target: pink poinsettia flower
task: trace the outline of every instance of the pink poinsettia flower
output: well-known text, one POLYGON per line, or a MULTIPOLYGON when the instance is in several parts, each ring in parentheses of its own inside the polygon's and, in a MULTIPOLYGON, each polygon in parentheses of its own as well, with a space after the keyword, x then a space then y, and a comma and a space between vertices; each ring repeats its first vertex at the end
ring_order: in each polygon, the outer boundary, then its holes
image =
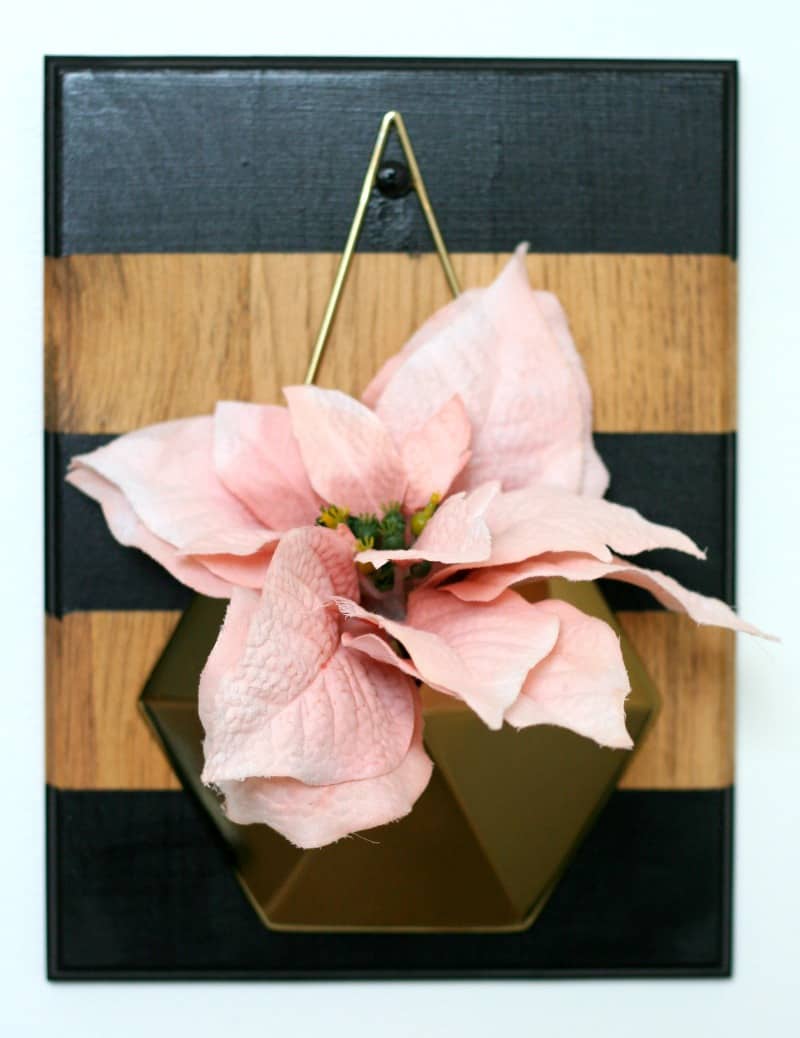
POLYGON ((704 557, 687 536, 602 499, 609 477, 592 444, 591 393, 562 309, 553 295, 530 289, 522 246, 491 286, 466 293, 435 314, 381 370, 359 401, 338 391, 298 385, 284 389, 287 407, 221 402, 213 414, 139 429, 73 461, 68 480, 100 503, 114 537, 153 556, 181 581, 203 594, 231 598, 225 622, 200 680, 199 707, 205 732, 203 781, 221 791, 229 818, 239 823, 267 823, 301 847, 315 847, 405 816, 428 783, 432 766, 424 748, 419 683, 464 701, 489 727, 561 724, 608 747, 630 748, 624 713, 629 684, 617 637, 609 626, 560 600, 526 601, 513 587, 558 576, 572 580, 617 579, 649 589, 667 608, 682 610, 699 622, 757 633, 721 601, 700 596, 666 576, 620 558, 661 547, 704 557))

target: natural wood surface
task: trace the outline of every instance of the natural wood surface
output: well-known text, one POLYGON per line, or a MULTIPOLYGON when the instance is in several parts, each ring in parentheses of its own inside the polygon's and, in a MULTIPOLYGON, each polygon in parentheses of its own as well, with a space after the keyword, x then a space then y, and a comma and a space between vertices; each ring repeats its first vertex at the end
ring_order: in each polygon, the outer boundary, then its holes
POLYGON ((619 785, 623 788, 665 789, 691 788, 715 788, 731 784, 734 773, 734 633, 726 630, 698 626, 686 616, 664 612, 620 612, 619 619, 660 692, 662 703, 661 713, 619 785))
MULTIPOLYGON (((138 697, 149 673, 169 638, 180 614, 169 612, 99 612, 70 614, 62 620, 48 619, 47 636, 48 672, 48 781, 61 788, 148 789, 177 788, 177 780, 137 709, 138 697)), ((732 635, 713 628, 698 628, 686 618, 672 613, 622 613, 620 619, 662 693, 662 713, 622 782, 622 787, 655 789, 716 788, 730 784, 733 774, 732 635)))
MULTIPOLYGON (((332 254, 82 255, 46 260, 47 420, 49 429, 79 432, 115 432, 174 417, 211 411, 219 398, 278 401, 281 386, 302 381, 312 343, 330 289, 338 257, 332 254)), ((528 262, 532 284, 556 292, 565 306, 594 390, 596 429, 606 432, 719 432, 735 428, 735 265, 724 256, 674 255, 530 255, 528 262)), ((383 360, 396 351, 425 317, 450 298, 436 255, 357 254, 317 383, 358 393, 383 360)), ((508 257, 495 254, 458 254, 453 261, 464 288, 489 283, 508 257)))
POLYGON ((62 620, 47 617, 47 780, 58 787, 80 789, 158 789, 179 788, 179 783, 138 710, 138 701, 145 681, 169 639, 180 615, 174 612, 95 612, 71 614, 62 620))

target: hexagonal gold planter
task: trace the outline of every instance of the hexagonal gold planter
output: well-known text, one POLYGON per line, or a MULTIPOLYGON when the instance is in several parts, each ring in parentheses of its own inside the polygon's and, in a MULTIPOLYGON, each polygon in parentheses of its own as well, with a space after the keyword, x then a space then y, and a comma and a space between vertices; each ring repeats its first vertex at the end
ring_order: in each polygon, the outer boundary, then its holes
MULTIPOLYGON (((183 617, 142 694, 141 707, 183 783, 199 801, 230 850, 241 885, 263 922, 271 928, 306 930, 509 931, 527 928, 538 914, 565 867, 629 762, 632 752, 603 749, 568 731, 548 726, 491 732, 472 712, 453 699, 424 688, 426 746, 436 766, 429 787, 406 819, 318 850, 300 851, 266 826, 237 826, 225 819, 215 795, 200 784, 202 730, 197 713, 197 680, 221 624, 226 603, 197 597, 183 617)), ((658 696, 638 657, 622 633, 622 645, 633 688, 627 703, 627 725, 637 748, 658 710, 658 696)), ((595 585, 554 582, 537 590, 566 599, 620 629, 595 585)))

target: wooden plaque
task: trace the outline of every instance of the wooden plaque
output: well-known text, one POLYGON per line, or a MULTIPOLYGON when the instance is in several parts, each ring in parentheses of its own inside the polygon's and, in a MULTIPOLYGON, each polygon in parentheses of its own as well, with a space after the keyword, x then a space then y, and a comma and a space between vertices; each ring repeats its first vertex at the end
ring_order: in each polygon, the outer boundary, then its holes
MULTIPOLYGON (((403 113, 461 283, 466 287, 489 282, 519 240, 530 240, 530 280, 563 300, 593 386, 598 447, 613 474, 609 497, 686 531, 709 552, 708 563, 654 552, 647 561, 700 591, 734 601, 733 491, 735 468, 735 65, 729 63, 247 59, 158 60, 50 58, 47 62, 46 332, 48 837, 49 971, 53 978, 726 975, 730 972, 731 828, 733 777, 733 643, 730 633, 696 627, 629 586, 609 586, 606 593, 661 691, 662 716, 538 920, 523 934, 280 934, 263 928, 237 886, 224 851, 187 795, 136 710, 141 690, 190 595, 146 557, 114 543, 96 506, 62 481, 68 458, 142 424, 210 411, 219 398, 275 401, 281 385, 301 381, 380 117, 391 107, 403 113)), ((376 192, 319 381, 354 393, 448 294, 414 196, 389 199, 376 192)))

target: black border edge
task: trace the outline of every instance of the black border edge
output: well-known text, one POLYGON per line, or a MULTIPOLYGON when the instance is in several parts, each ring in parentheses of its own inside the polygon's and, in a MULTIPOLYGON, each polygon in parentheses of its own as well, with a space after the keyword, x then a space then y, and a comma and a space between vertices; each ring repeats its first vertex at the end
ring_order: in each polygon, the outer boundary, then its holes
POLYGON ((721 957, 717 976, 721 978, 731 978, 733 974, 734 861, 735 793, 735 785, 733 781, 724 791, 723 806, 724 811, 721 856, 722 869, 721 886, 721 930, 720 945, 721 957))
POLYGON ((722 239, 727 242, 727 255, 735 262, 738 254, 738 105, 738 60, 722 63, 725 82, 725 104, 723 114, 723 124, 726 143, 726 160, 723 164, 723 222, 722 239))
POLYGON ((62 74, 67 68, 67 60, 57 57, 45 56, 44 61, 45 82, 44 99, 44 180, 44 248, 45 256, 54 257, 61 255, 61 216, 60 207, 61 197, 60 168, 58 159, 61 136, 61 92, 62 74))
POLYGON ((63 614, 63 605, 61 597, 61 554, 60 549, 61 527, 61 518, 60 495, 56 486, 59 475, 58 435, 53 435, 44 430, 44 482, 45 528, 44 536, 45 614, 60 619, 63 614))
POLYGON ((725 589, 725 600, 733 605, 736 603, 737 582, 736 575, 736 552, 737 542, 736 538, 737 516, 737 432, 733 430, 726 435, 726 448, 724 480, 723 484, 725 496, 722 506, 725 523, 723 532, 725 589))
POLYGON ((224 973, 209 971, 173 971, 167 972, 147 971, 135 972, 113 969, 105 971, 76 971, 52 966, 47 973, 48 981, 73 983, 118 981, 127 983, 146 982, 202 982, 225 983, 315 982, 322 983, 353 982, 361 983, 418 981, 437 982, 490 982, 494 981, 531 982, 587 981, 712 980, 731 979, 732 974, 729 967, 678 968, 609 970, 593 969, 565 971, 553 971, 548 973, 517 971, 507 969, 475 971, 470 973, 418 971, 409 969, 401 973, 377 970, 367 975, 348 971, 326 974, 309 971, 288 971, 276 970, 266 974, 231 971, 224 973))
POLYGON ((735 76, 738 62, 734 59, 607 59, 494 57, 388 56, 375 55, 367 57, 296 55, 253 55, 241 56, 188 55, 137 56, 45 55, 46 66, 53 66, 57 74, 68 71, 90 71, 104 69, 165 69, 174 68, 203 70, 221 68, 274 68, 372 69, 376 68, 419 69, 428 67, 518 69, 536 68, 550 70, 571 69, 578 66, 588 69, 604 69, 624 71, 659 71, 666 68, 678 71, 716 71, 735 76))
POLYGON ((60 930, 58 916, 58 875, 56 865, 59 853, 57 843, 58 827, 57 790, 48 783, 45 788, 45 820, 46 851, 45 870, 46 900, 46 933, 45 937, 46 975, 48 980, 70 979, 73 975, 77 980, 80 975, 71 973, 60 968, 60 951, 59 942, 60 930))

